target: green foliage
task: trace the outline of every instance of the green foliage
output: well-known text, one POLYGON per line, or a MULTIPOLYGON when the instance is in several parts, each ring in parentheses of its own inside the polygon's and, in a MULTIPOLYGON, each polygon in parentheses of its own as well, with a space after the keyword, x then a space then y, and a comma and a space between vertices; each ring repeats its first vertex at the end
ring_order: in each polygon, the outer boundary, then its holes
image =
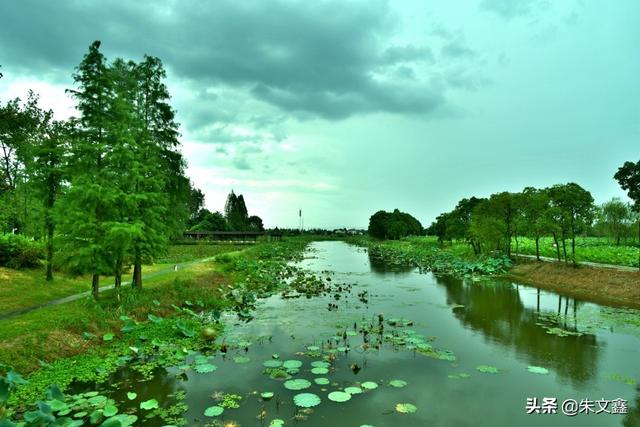
POLYGON ((636 212, 640 212, 640 161, 635 163, 628 161, 619 168, 614 177, 619 183, 622 189, 626 190, 629 197, 634 202, 634 209, 636 212))
POLYGON ((35 267, 40 264, 41 259, 43 256, 43 249, 41 243, 35 241, 27 238, 21 235, 11 234, 0 234, 0 266, 15 268, 35 267))
POLYGON ((382 239, 389 239, 396 240, 406 236, 422 234, 422 226, 418 220, 409 214, 396 209, 392 212, 378 211, 370 217, 368 231, 371 236, 382 239))
POLYGON ((198 222, 190 229, 193 231, 229 231, 230 227, 225 217, 221 213, 217 212, 212 213, 204 208, 197 216, 198 222))
POLYGON ((513 265, 509 258, 502 256, 493 257, 487 256, 474 257, 464 253, 442 249, 434 242, 426 238, 414 238, 397 241, 375 242, 363 240, 355 241, 359 244, 368 245, 370 257, 380 260, 391 266, 408 266, 417 267, 424 271, 428 271, 451 274, 463 277, 471 277, 504 273, 513 265))

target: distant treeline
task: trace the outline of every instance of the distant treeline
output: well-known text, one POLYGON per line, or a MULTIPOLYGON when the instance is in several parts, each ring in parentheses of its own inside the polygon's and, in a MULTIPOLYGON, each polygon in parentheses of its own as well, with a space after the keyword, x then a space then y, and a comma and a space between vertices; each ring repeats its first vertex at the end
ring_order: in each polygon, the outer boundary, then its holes
POLYGON ((115 275, 115 285, 120 286, 122 273, 133 267, 132 283, 139 288, 142 284, 142 263, 161 255, 170 237, 181 234, 189 220, 195 216, 202 203, 185 173, 185 161, 180 151, 178 126, 165 82, 165 71, 159 58, 145 56, 140 63, 119 58, 109 63, 100 50, 100 42, 95 41, 73 73, 75 86, 67 91, 76 102, 78 116, 65 121, 54 120, 52 111, 44 111, 38 105, 38 97, 30 92, 26 103, 16 99, 0 106, 0 231, 7 233, 0 241, 0 251, 5 251, 15 263, 19 254, 28 254, 31 237, 46 242, 47 279, 52 279, 54 251, 61 266, 74 272, 92 274, 92 291, 97 297, 100 275, 115 275))
POLYGON ((640 163, 627 162, 614 176, 635 203, 629 204, 615 198, 599 206, 595 205, 591 193, 575 183, 561 184, 542 189, 527 187, 521 192, 500 192, 485 198, 472 197, 461 199, 452 211, 441 214, 426 230, 426 234, 437 236, 440 241, 464 240, 472 247, 475 254, 499 251, 511 257, 513 250, 517 253, 519 237, 528 237, 536 241, 536 257, 539 257, 539 242, 543 236, 553 237, 557 259, 575 263, 576 237, 582 235, 608 235, 616 245, 638 233, 640 237, 640 202, 638 202, 640 163))
MULTIPOLYGON (((243 195, 236 196, 233 189, 227 198, 224 215, 219 212, 212 212, 203 208, 199 209, 195 215, 188 221, 188 228, 192 231, 264 231, 263 220, 259 217, 255 215, 249 216, 243 195)), ((204 196, 198 190, 200 201, 200 207, 204 201, 204 196)))

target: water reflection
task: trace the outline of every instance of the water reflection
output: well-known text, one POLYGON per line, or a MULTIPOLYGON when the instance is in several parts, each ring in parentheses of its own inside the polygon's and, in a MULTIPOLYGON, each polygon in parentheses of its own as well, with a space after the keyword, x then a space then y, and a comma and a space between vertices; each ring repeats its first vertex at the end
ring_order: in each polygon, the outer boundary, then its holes
MULTIPOLYGON (((505 283, 487 284, 470 283, 451 277, 436 277, 436 282, 445 289, 448 303, 465 306, 454 311, 454 316, 467 327, 480 332, 493 341, 514 350, 521 359, 532 365, 552 368, 557 374, 570 381, 576 387, 583 386, 597 375, 598 357, 604 343, 599 343, 596 336, 592 334, 558 336, 550 334, 538 324, 541 320, 539 316, 539 293, 537 309, 526 308, 523 303, 518 289, 505 283)), ((564 297, 558 296, 558 314, 562 314, 564 297)), ((561 327, 576 331, 576 326, 565 323, 561 327)), ((570 303, 565 297, 564 313, 568 312, 570 303)), ((575 301, 572 310, 576 309, 575 301)))

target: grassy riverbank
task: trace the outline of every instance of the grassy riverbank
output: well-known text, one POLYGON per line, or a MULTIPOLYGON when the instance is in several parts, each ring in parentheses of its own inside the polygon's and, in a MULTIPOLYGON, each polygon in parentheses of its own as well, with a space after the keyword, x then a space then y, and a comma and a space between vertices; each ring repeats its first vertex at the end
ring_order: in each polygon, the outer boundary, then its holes
MULTIPOLYGON (((437 273, 451 274, 461 277, 477 280, 484 276, 496 276, 509 280, 538 287, 581 299, 619 307, 640 308, 640 272, 620 271, 613 269, 582 266, 575 267, 559 263, 519 259, 515 264, 505 258, 476 257, 469 246, 461 243, 441 245, 433 237, 418 237, 394 241, 379 241, 366 238, 356 238, 348 239, 351 243, 367 247, 372 257, 380 259, 392 265, 408 265, 437 273)), ((614 254, 615 248, 601 249, 600 254, 614 254)), ((611 262, 614 257, 602 258, 611 262)))
MULTIPOLYGON (((22 309, 90 290, 91 279, 90 275, 73 276, 57 271, 52 282, 44 281, 45 273, 44 267, 17 270, 3 267, 0 268, 0 314, 22 309)), ((246 246, 230 244, 199 244, 195 245, 172 245, 168 247, 166 254, 159 258, 155 264, 143 266, 143 276, 152 275, 154 281, 160 272, 173 273, 174 264, 184 263, 211 257, 227 252, 235 251, 248 248, 246 246)), ((105 286, 113 284, 113 276, 101 276, 100 285, 105 286)), ((123 280, 127 281, 130 278, 125 275, 123 280)))
MULTIPOLYGON (((191 264, 173 274, 147 280, 142 291, 123 287, 119 300, 114 290, 103 292, 99 301, 88 298, 60 305, 43 308, 0 322, 0 366, 10 366, 18 372, 28 375, 29 384, 17 386, 12 398, 13 406, 21 406, 20 402, 32 402, 41 396, 50 384, 57 384, 62 388, 74 381, 96 381, 102 379, 127 360, 140 354, 145 354, 145 360, 163 353, 162 360, 166 357, 166 345, 179 352, 213 345, 204 332, 214 335, 222 326, 215 320, 222 309, 233 309, 241 313, 247 310, 256 299, 256 295, 278 288, 286 278, 295 275, 286 264, 300 255, 309 240, 303 239, 291 239, 282 242, 256 245, 241 250, 220 255, 214 260, 191 264), (208 317, 200 317, 199 312, 210 313, 208 317)), ((148 363, 140 361, 143 370, 149 368, 148 363)))

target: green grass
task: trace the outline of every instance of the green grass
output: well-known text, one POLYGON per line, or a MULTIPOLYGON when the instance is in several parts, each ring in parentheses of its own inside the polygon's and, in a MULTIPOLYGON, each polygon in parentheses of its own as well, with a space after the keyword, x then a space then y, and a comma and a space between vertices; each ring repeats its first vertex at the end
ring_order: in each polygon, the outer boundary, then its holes
POLYGON ((166 254, 157 258, 157 263, 172 264, 187 262, 215 256, 224 253, 244 249, 248 247, 247 244, 221 243, 199 243, 195 244, 179 244, 169 246, 166 254))
MULTIPOLYGON (((9 312, 29 307, 60 298, 90 290, 91 277, 87 275, 73 277, 60 272, 54 273, 54 281, 46 282, 44 267, 18 270, 0 267, 0 312, 9 312)), ((196 245, 172 245, 168 247, 167 254, 158 260, 156 264, 143 266, 143 276, 156 275, 166 273, 173 273, 173 266, 178 263, 188 262, 211 257, 224 253, 246 248, 246 245, 221 244, 198 244, 196 245)), ((105 286, 113 284, 113 276, 101 276, 100 286, 105 286)), ((123 282, 128 282, 130 278, 130 271, 123 275, 123 282)), ((153 279, 149 278, 144 281, 153 279)))
MULTIPOLYGON (((576 262, 590 262, 634 267, 638 267, 638 248, 633 246, 627 246, 623 245, 617 246, 608 239, 595 237, 578 237, 576 240, 576 262)), ((557 254, 551 237, 545 237, 540 240, 540 256, 556 258, 557 254)), ((519 253, 530 255, 535 255, 535 240, 527 238, 519 238, 519 253)), ((571 248, 570 249, 571 242, 567 240, 567 253, 570 254, 571 248)), ((515 241, 512 250, 515 250, 515 241)))
MULTIPOLYGON (((214 261, 210 261, 188 264, 176 272, 151 277, 143 281, 143 290, 133 290, 127 286, 122 288, 119 301, 114 290, 104 291, 97 302, 90 297, 61 305, 42 308, 10 319, 0 321, 0 364, 10 365, 22 372, 32 372, 40 366, 40 361, 49 363, 58 359, 81 354, 98 344, 93 340, 84 340, 82 336, 85 331, 99 337, 111 331, 119 335, 122 324, 120 316, 126 315, 144 322, 151 310, 161 315, 173 315, 174 309, 170 305, 183 306, 187 300, 206 308, 231 306, 232 302, 225 298, 226 294, 219 288, 220 284, 245 284, 249 289, 268 288, 282 285, 283 272, 287 271, 286 263, 297 256, 308 243, 308 239, 298 238, 276 243, 251 246, 243 245, 244 250, 229 252, 214 261)), ((236 248, 232 245, 224 245, 229 251, 236 248)), ((12 276, 22 272, 10 270, 12 276)))
POLYGON ((113 290, 102 292, 98 303, 90 297, 60 305, 42 308, 11 319, 0 321, 0 362, 15 367, 18 371, 29 372, 40 366, 38 360, 47 361, 82 352, 88 343, 82 339, 82 333, 87 331, 99 337, 108 332, 118 332, 121 327, 119 317, 124 314, 145 320, 147 312, 155 305, 151 301, 158 300, 165 308, 172 304, 181 305, 187 300, 206 302, 208 307, 223 305, 216 293, 217 284, 223 280, 221 275, 215 271, 214 264, 210 262, 192 265, 170 275, 153 277, 145 282, 141 292, 124 286, 119 302, 113 290))

